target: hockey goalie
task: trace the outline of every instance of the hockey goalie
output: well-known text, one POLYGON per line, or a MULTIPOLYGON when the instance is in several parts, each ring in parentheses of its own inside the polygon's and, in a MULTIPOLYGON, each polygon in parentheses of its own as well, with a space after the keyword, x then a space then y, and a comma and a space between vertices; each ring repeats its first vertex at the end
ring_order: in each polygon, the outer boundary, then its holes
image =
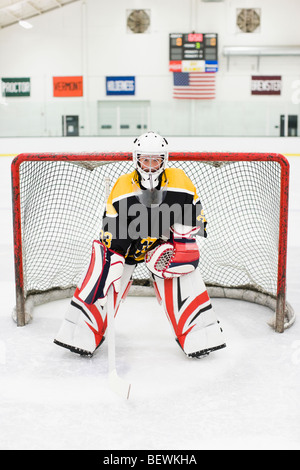
POLYGON ((124 300, 132 282, 132 275, 135 268, 139 263, 145 263, 152 277, 157 298, 168 318, 176 341, 184 353, 189 357, 199 358, 226 346, 222 329, 214 311, 198 266, 200 255, 195 236, 206 237, 206 223, 202 206, 194 185, 182 169, 168 168, 168 144, 165 138, 154 132, 148 132, 135 139, 133 153, 134 172, 119 177, 113 187, 107 201, 99 240, 93 242, 91 259, 74 294, 54 342, 59 345, 81 355, 91 356, 104 340, 107 326, 107 297, 109 289, 113 289, 114 316, 116 316, 120 303, 124 300))

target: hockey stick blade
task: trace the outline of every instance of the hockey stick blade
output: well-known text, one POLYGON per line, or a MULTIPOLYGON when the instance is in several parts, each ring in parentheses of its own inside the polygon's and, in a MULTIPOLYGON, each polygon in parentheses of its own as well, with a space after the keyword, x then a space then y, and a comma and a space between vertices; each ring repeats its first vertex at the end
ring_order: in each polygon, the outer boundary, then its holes
POLYGON ((113 286, 108 290, 107 309, 107 320, 108 342, 107 340, 108 348, 108 365, 109 373, 108 380, 110 389, 112 390, 121 397, 128 399, 130 391, 131 385, 120 377, 117 373, 116 367, 115 348, 115 339, 114 316, 113 286))
POLYGON ((131 388, 131 384, 127 382, 118 375, 116 369, 113 369, 109 374, 109 386, 112 391, 113 391, 122 398, 129 399, 130 392, 131 388))

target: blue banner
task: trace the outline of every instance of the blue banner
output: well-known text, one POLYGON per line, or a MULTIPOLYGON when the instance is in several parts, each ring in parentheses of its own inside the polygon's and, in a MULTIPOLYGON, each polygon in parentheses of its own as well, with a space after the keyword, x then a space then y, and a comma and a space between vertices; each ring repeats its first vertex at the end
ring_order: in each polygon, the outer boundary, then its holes
POLYGON ((135 77, 133 76, 107 76, 106 79, 106 95, 135 95, 135 77))

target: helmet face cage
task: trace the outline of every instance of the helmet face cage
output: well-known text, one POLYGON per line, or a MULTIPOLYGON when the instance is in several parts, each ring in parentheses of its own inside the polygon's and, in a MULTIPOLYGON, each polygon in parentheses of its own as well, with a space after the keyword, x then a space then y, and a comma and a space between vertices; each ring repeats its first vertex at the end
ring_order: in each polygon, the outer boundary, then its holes
POLYGON ((167 149, 168 145, 166 139, 153 132, 149 132, 139 137, 134 141, 135 147, 133 153, 133 159, 135 167, 141 178, 141 183, 144 188, 149 189, 155 188, 159 183, 159 177, 164 170, 168 159, 168 153, 167 149))
POLYGON ((141 171, 149 173, 154 173, 158 172, 164 167, 165 159, 165 154, 149 155, 150 154, 138 153, 136 154, 137 166, 140 172, 141 171))

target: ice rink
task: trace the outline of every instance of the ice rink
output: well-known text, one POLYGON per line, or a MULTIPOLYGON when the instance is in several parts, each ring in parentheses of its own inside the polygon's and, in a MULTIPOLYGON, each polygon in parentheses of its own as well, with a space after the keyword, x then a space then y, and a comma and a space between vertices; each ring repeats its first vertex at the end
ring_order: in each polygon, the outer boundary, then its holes
POLYGON ((282 334, 276 333, 266 324, 273 313, 267 308, 240 301, 213 299, 213 304, 223 326, 228 347, 200 360, 187 359, 175 342, 168 322, 156 299, 129 297, 121 307, 116 321, 117 365, 119 374, 132 383, 131 397, 127 402, 112 393, 108 386, 107 346, 105 342, 92 359, 80 357, 53 344, 53 340, 59 328, 68 300, 59 301, 36 308, 34 319, 28 326, 18 328, 12 319, 11 313, 15 303, 10 175, 11 157, 0 157, 1 194, 0 269, 0 288, 2 303, 0 314, 0 450, 32 449, 37 450, 105 450, 110 449, 137 450, 282 449, 300 449, 300 298, 300 184, 300 157, 289 157, 291 168, 288 257, 288 299, 298 316, 294 325, 282 334))

